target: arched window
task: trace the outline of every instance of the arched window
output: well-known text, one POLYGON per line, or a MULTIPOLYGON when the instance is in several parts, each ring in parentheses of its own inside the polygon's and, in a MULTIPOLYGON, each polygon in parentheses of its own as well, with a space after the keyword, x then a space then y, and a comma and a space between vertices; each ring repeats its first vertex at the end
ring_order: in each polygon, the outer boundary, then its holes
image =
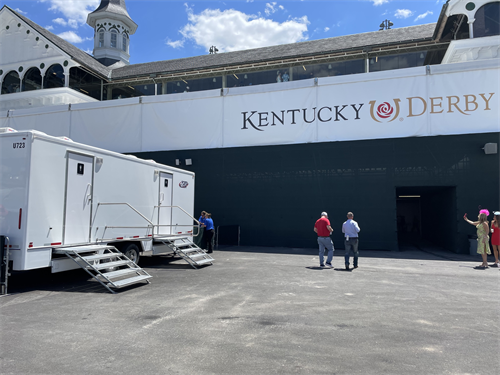
POLYGON ((117 48, 117 31, 115 30, 111 30, 111 47, 113 48, 117 48))
POLYGON ((127 36, 126 34, 122 34, 122 50, 126 52, 127 52, 127 40, 128 42, 127 36))
POLYGON ((99 32, 98 47, 104 47, 104 30, 102 30, 100 31, 99 32))
POLYGON ((20 91, 20 80, 19 75, 16 71, 12 71, 5 75, 5 76, 2 83, 1 92, 2 94, 6 94, 18 92, 20 91))
POLYGON ((484 37, 496 35, 500 35, 500 2, 492 2, 485 5, 478 9, 475 15, 475 20, 473 26, 474 37, 484 37))
POLYGON ((27 91, 38 90, 42 88, 42 77, 40 72, 38 68, 34 67, 27 71, 23 79, 22 86, 22 92, 27 91))
POLYGON ((44 89, 53 88, 64 87, 65 78, 64 75, 64 71, 61 65, 59 64, 55 64, 50 67, 46 72, 44 80, 44 89))

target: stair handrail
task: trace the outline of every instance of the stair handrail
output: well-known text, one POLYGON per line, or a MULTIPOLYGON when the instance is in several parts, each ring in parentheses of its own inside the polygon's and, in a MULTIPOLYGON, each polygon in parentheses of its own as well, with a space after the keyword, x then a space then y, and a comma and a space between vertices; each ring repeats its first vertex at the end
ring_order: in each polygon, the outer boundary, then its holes
POLYGON ((174 224, 166 225, 168 224, 163 225, 157 224, 158 229, 160 226, 172 227, 176 226, 181 227, 193 227, 193 235, 197 235, 198 233, 194 234, 194 227, 198 228, 201 223, 188 212, 180 206, 175 205, 169 206, 157 205, 153 207, 156 209, 157 207, 159 212, 160 208, 178 208, 182 211, 189 217, 196 222, 196 225, 182 225, 174 224))
MULTIPOLYGON (((155 226, 152 221, 151 221, 135 208, 133 206, 126 202, 99 202, 95 211, 94 217, 91 225, 91 229, 94 225, 96 216, 100 205, 123 205, 127 206, 135 212, 141 217, 149 223, 149 225, 145 228, 152 228, 152 234, 154 237, 154 226, 155 226)), ((104 229, 102 236, 103 238, 100 240, 104 239, 104 235, 106 230, 109 228, 127 228, 123 226, 112 227, 107 225, 104 229)), ((142 227, 135 227, 138 228, 144 228, 142 227)))

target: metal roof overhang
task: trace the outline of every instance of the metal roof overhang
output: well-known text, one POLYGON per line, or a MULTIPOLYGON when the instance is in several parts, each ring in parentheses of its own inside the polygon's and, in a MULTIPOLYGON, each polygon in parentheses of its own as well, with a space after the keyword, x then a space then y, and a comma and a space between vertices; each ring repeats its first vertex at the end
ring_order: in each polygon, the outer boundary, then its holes
POLYGON ((120 86, 124 84, 138 85, 140 84, 151 83, 159 81, 164 82, 205 78, 226 74, 248 73, 287 67, 290 67, 313 63, 317 64, 370 58, 372 57, 423 51, 438 50, 448 46, 450 42, 436 42, 432 40, 425 40, 401 44, 396 44, 348 49, 342 51, 302 56, 278 60, 260 61, 245 64, 221 66, 196 70, 189 70, 169 72, 158 72, 141 76, 129 77, 113 80, 112 78, 107 84, 107 86, 120 86))

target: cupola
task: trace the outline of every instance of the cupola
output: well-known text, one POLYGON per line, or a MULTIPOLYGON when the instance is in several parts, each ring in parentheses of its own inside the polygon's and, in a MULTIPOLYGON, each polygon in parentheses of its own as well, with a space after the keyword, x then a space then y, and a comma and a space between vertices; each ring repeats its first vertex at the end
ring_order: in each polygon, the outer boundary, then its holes
POLYGON ((99 7, 87 16, 87 22, 94 30, 94 46, 93 55, 98 61, 107 66, 115 64, 122 65, 128 65, 130 56, 129 51, 130 35, 134 34, 137 28, 137 24, 131 19, 126 9, 125 0, 101 0, 99 7))

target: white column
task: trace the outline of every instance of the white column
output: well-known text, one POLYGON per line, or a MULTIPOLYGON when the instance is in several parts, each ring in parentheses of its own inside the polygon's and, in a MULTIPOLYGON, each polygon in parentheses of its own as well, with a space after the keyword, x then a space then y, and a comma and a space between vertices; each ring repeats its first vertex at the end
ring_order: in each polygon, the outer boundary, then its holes
POLYGON ((469 32, 470 36, 468 36, 472 39, 474 37, 473 34, 473 24, 475 20, 474 18, 473 20, 469 20, 468 22, 469 26, 469 32))
POLYGON ((65 72, 67 71, 64 72, 65 80, 64 87, 69 87, 69 75, 70 77, 69 71, 65 72))

